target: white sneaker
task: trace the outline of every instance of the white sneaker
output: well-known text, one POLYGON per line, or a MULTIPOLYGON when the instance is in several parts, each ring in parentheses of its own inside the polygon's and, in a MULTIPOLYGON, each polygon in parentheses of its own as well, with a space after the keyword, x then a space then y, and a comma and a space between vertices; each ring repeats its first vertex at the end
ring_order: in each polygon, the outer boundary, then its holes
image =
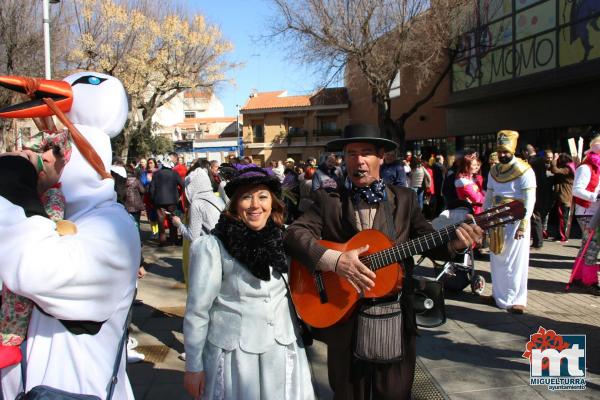
POLYGON ((138 345, 138 341, 134 338, 129 336, 127 344, 127 348, 128 350, 132 350, 136 348, 138 345))
POLYGON ((186 361, 186 353, 184 352, 182 353, 177 357, 181 360, 184 361, 186 361))
POLYGON ((134 350, 128 350, 127 355, 127 362, 130 363, 137 363, 142 361, 145 359, 145 355, 141 353, 134 350))

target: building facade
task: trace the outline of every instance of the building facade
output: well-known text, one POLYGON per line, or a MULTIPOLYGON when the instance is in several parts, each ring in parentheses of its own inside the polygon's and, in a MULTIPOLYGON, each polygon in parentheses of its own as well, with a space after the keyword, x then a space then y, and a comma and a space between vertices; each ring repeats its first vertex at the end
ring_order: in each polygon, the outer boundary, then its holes
POLYGON ((11 151, 22 148, 23 143, 28 141, 31 137, 39 131, 32 119, 28 118, 29 119, 5 119, 0 122, 0 153, 11 151))
MULTIPOLYGON (((581 137, 588 138, 600 129, 599 99, 597 94, 600 87, 600 0, 482 0, 475 2, 480 10, 472 10, 485 23, 462 37, 462 49, 433 97, 406 121, 407 149, 420 152, 426 157, 431 153, 452 154, 467 148, 477 150, 483 155, 493 149, 496 131, 510 129, 520 131, 520 147, 530 143, 541 149, 548 147, 568 152, 567 139, 581 137)), ((359 78, 348 79, 348 73, 346 81, 351 101, 350 116, 352 121, 377 122, 377 109, 366 83, 359 78)), ((410 71, 401 70, 393 89, 392 118, 396 119, 429 91, 431 84, 418 91, 412 81, 410 71)))
POLYGON ((217 117, 213 118, 187 118, 182 122, 174 125, 174 147, 176 152, 182 155, 188 160, 193 160, 197 158, 202 158, 211 161, 215 160, 220 163, 226 161, 230 155, 238 156, 239 154, 241 137, 238 138, 238 134, 241 133, 241 126, 236 126, 237 122, 235 117, 217 117))
MULTIPOLYGON (((450 97, 445 106, 447 110, 447 134, 461 139, 461 145, 491 149, 494 133, 500 129, 512 129, 521 132, 520 146, 530 143, 540 148, 549 147, 567 152, 567 139, 580 136, 588 138, 600 127, 598 91, 600 87, 600 0, 487 0, 479 11, 488 23, 476 34, 487 39, 478 46, 465 46, 474 49, 462 53, 453 65, 450 97)), ((474 32, 464 36, 467 41, 475 41, 474 32)))
POLYGON ((223 105, 213 92, 190 90, 179 94, 166 104, 158 109, 153 121, 155 126, 154 134, 166 137, 173 141, 175 151, 184 157, 187 163, 199 158, 223 162, 231 155, 238 156, 241 150, 239 137, 241 133, 241 125, 235 117, 225 117, 223 105))
POLYGON ((251 156, 254 162, 263 164, 275 160, 284 160, 289 157, 293 158, 297 161, 313 157, 317 158, 325 149, 325 144, 333 138, 338 137, 349 121, 348 109, 349 105, 348 94, 345 88, 325 88, 312 95, 300 96, 288 96, 286 91, 261 92, 253 93, 240 111, 243 116, 243 131, 244 155, 251 156))

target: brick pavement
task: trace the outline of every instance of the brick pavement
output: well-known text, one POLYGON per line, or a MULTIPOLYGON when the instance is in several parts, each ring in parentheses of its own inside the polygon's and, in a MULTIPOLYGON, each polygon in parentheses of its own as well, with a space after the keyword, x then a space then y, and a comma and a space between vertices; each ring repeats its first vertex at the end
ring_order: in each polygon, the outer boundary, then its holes
MULTIPOLYGON (((418 342, 418 359, 450 399, 532 398, 539 399, 590 399, 600 397, 600 345, 596 342, 600 335, 600 298, 580 292, 565 293, 564 288, 579 241, 574 239, 567 247, 546 241, 544 249, 531 254, 529 285, 529 302, 526 315, 514 315, 478 302, 477 298, 466 290, 459 294, 447 295, 448 323, 435 329, 422 329, 418 342), (527 361, 521 357, 528 336, 536 331, 539 325, 566 334, 587 334, 588 388, 585 392, 550 392, 543 387, 531 387, 528 383, 529 371, 527 361)), ((185 302, 185 290, 182 284, 180 247, 160 248, 146 245, 144 252, 147 261, 151 265, 147 277, 139 282, 139 297, 144 303, 134 308, 132 334, 140 343, 139 350, 147 355, 147 362, 128 365, 128 371, 136 397, 140 400, 169 399, 188 399, 182 385, 184 362, 178 359, 179 353, 183 351, 182 318, 185 302)), ((325 346, 318 342, 309 350, 317 394, 322 399, 332 398, 327 383, 325 346)), ((489 263, 479 260, 475 267, 490 282, 489 263)), ((423 267, 420 271, 425 275, 432 274, 431 268, 423 267)), ((488 284, 486 295, 492 289, 488 284)))
MULTIPOLYGON (((528 305, 525 315, 515 315, 488 305, 481 304, 477 297, 466 290, 458 294, 446 293, 446 304, 448 320, 445 325, 432 329, 422 329, 418 344, 418 356, 433 377, 451 399, 495 399, 499 398, 518 399, 591 399, 600 397, 600 345, 597 340, 600 336, 600 297, 596 297, 577 289, 567 293, 565 288, 580 241, 572 240, 566 246, 546 241, 542 250, 531 252, 528 288, 528 305), (580 392, 558 391, 553 393, 543 386, 529 386, 529 361, 521 357, 526 343, 539 326, 554 330, 560 334, 587 334, 587 390, 580 392)), ((476 269, 489 282, 483 294, 491 294, 491 282, 489 261, 476 261, 476 269)), ((422 268, 423 275, 431 274, 431 268, 422 268)))

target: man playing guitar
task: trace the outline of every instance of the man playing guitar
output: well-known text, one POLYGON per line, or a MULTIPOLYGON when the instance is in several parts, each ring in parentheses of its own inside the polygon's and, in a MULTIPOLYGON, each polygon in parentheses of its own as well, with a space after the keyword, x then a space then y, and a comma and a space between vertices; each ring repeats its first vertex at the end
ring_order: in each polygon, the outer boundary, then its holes
MULTIPOLYGON (((347 241, 359 232, 368 229, 376 229, 387 234, 393 242, 403 242, 433 232, 433 228, 424 218, 418 205, 415 193, 411 189, 400 187, 386 187, 379 174, 384 152, 396 149, 396 143, 380 137, 380 132, 376 127, 362 124, 354 124, 346 127, 342 137, 327 143, 328 151, 344 151, 347 173, 346 183, 331 193, 320 189, 314 193, 315 204, 288 228, 284 238, 286 249, 291 256, 313 271, 331 271, 348 280, 358 292, 367 292, 375 286, 375 273, 360 261, 359 256, 368 250, 369 245, 343 252, 327 248, 317 242, 321 239, 341 243, 347 241)), ((404 276, 401 298, 403 314, 404 334, 405 352, 402 361, 378 364, 353 361, 352 340, 356 310, 351 313, 348 318, 327 328, 313 330, 315 337, 328 345, 328 368, 329 382, 337 399, 403 399, 410 399, 416 356, 416 333, 415 316, 411 299, 413 291, 412 277, 413 263, 411 258, 403 260, 404 276)), ((438 259, 449 259, 481 239, 483 232, 477 225, 462 224, 456 231, 456 238, 449 243, 426 252, 427 256, 438 259)))

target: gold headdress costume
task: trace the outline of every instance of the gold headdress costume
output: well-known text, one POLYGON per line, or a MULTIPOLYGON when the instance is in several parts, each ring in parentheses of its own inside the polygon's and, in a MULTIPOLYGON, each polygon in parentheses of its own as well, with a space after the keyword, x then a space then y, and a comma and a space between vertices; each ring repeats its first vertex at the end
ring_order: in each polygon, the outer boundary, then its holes
POLYGON ((516 151, 519 134, 517 131, 507 130, 500 130, 497 135, 497 141, 496 152, 509 152, 514 155, 516 151))
MULTIPOLYGON (((516 179, 523 175, 531 167, 526 161, 516 158, 514 161, 506 164, 498 163, 492 166, 490 173, 493 179, 500 183, 505 183, 516 179)), ((519 134, 517 131, 507 130, 502 130, 497 133, 496 153, 507 152, 514 155, 516 151, 519 134)), ((504 246, 504 227, 498 227, 490 229, 490 250, 495 254, 500 254, 504 246)), ((492 200, 492 206, 495 207, 509 202, 515 200, 514 198, 508 198, 500 196, 494 196, 492 200)), ((522 219, 519 229, 525 230, 526 221, 522 219)))

